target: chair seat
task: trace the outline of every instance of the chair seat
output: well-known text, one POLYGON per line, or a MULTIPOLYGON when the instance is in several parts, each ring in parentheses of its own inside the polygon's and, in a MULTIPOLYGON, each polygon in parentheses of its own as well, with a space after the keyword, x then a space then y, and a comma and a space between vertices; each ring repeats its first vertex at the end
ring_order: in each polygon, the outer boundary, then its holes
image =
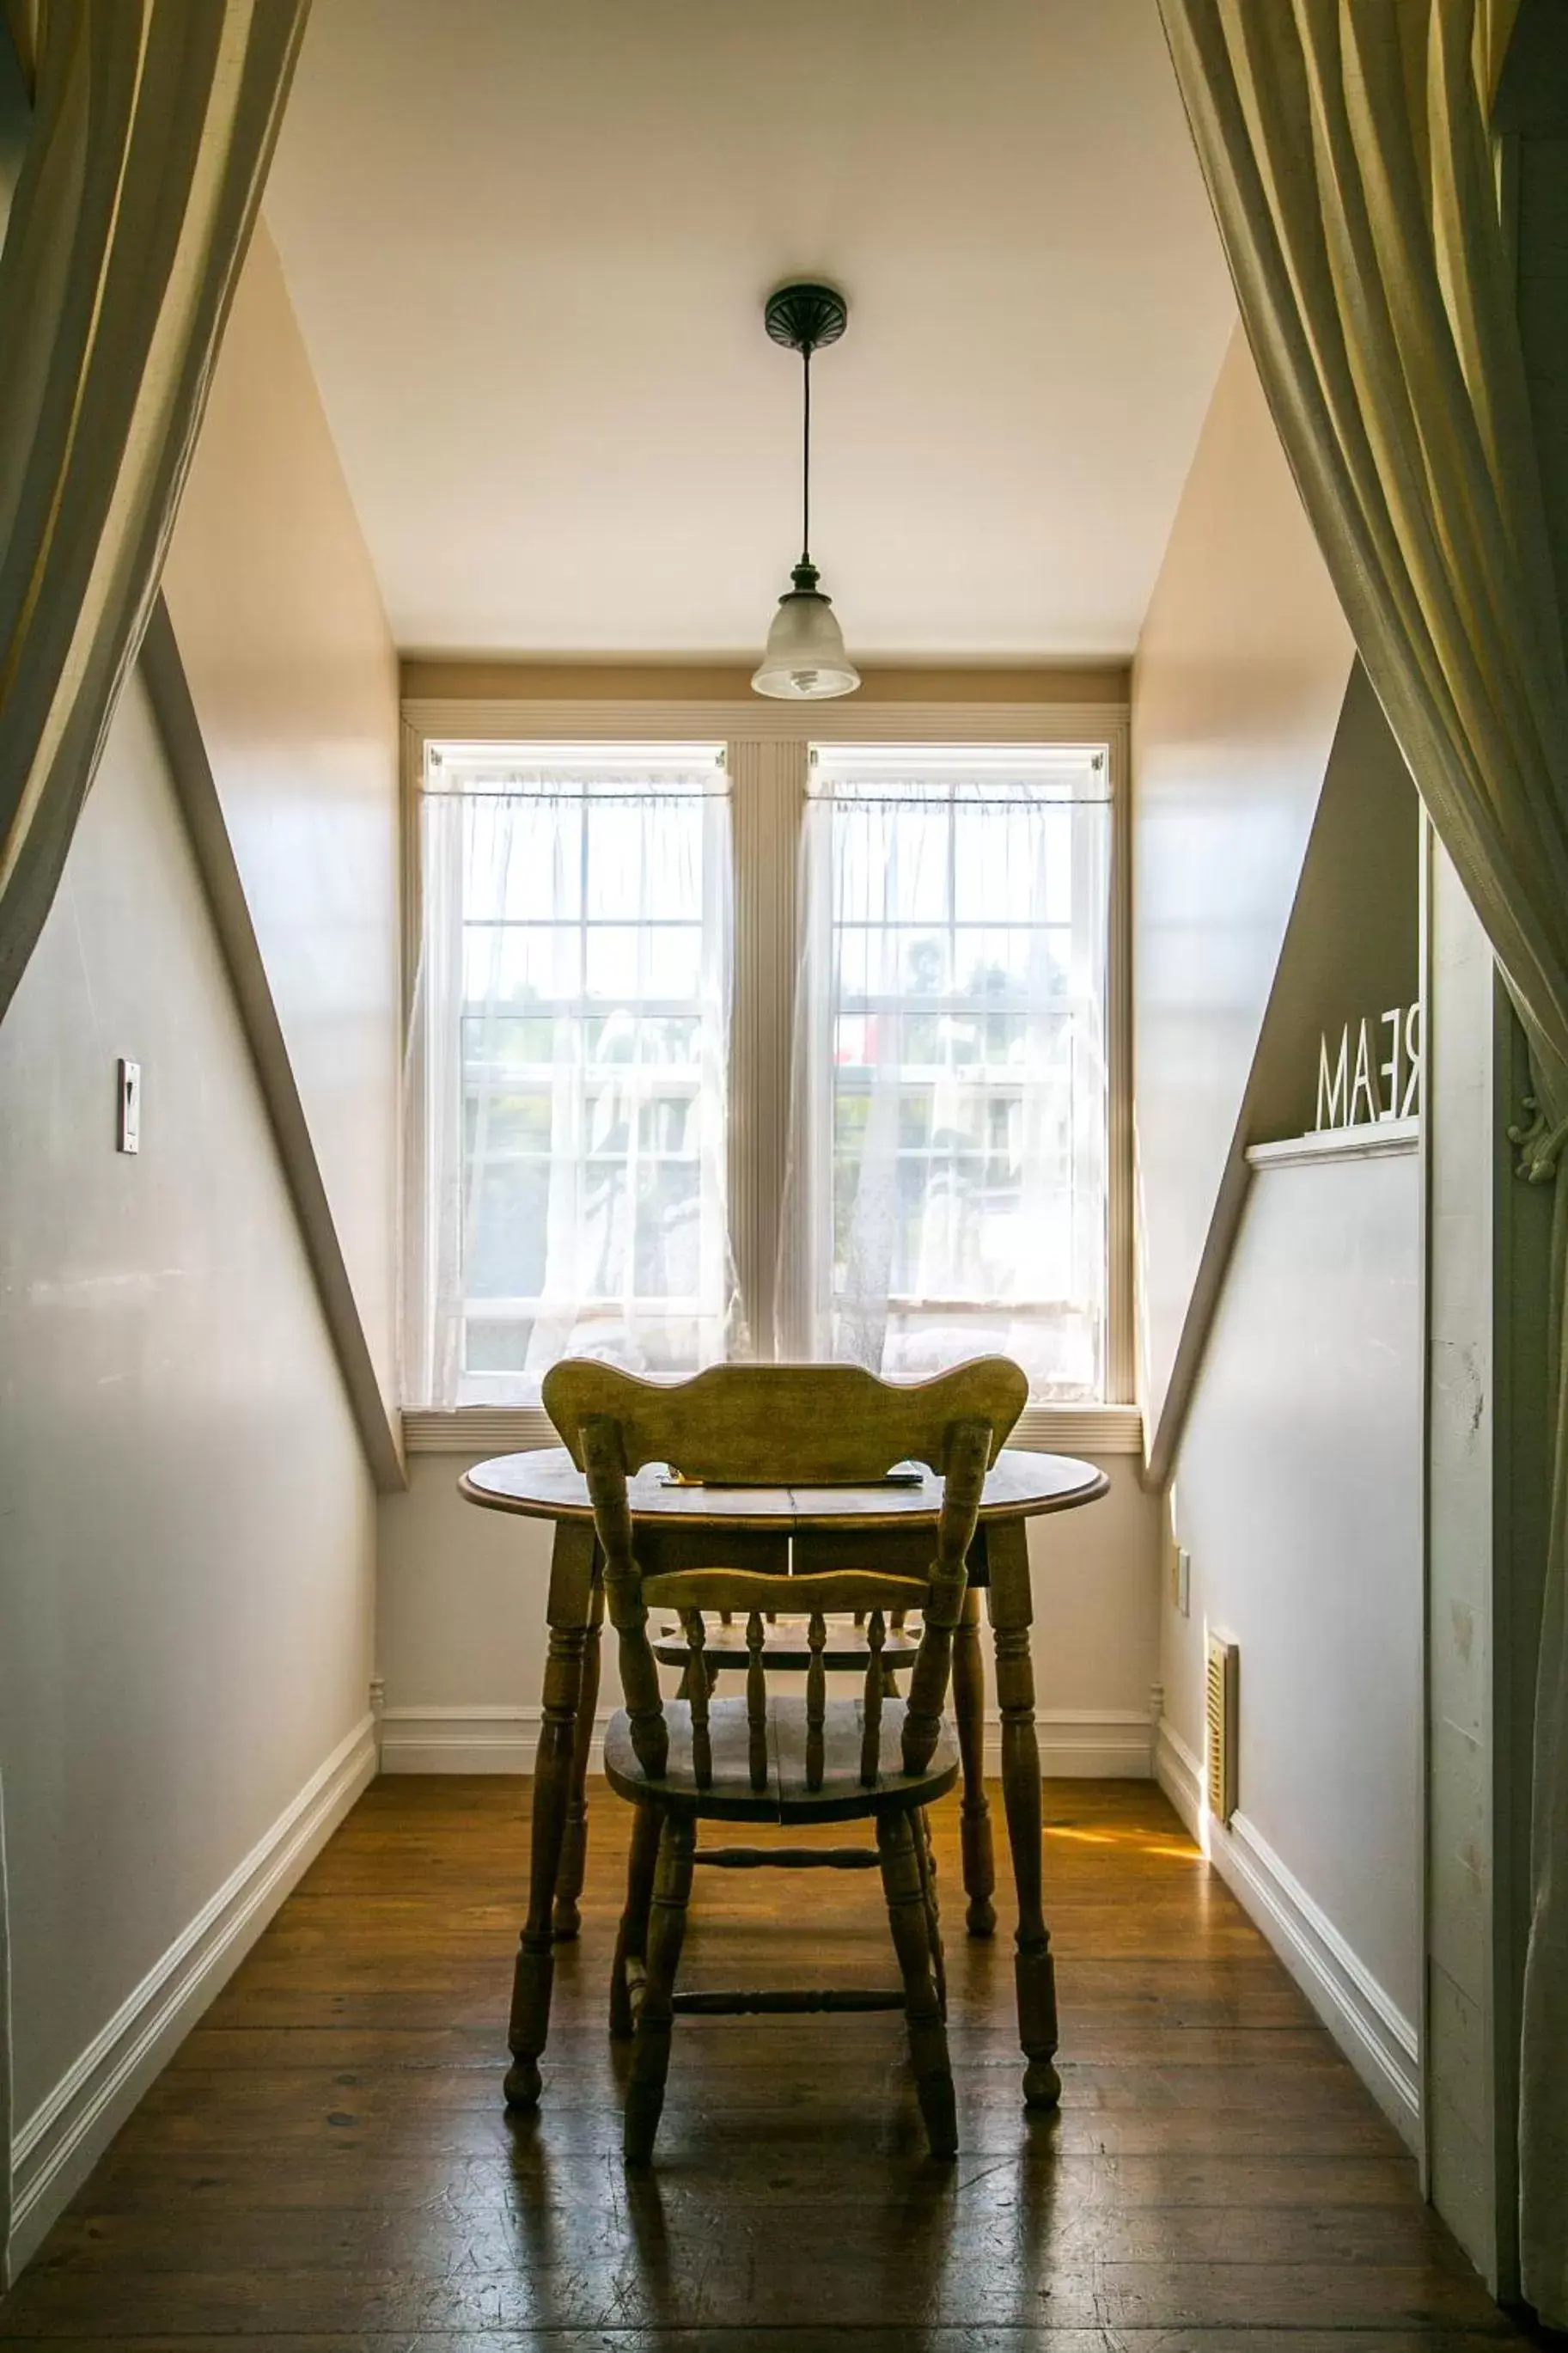
POLYGON ((825 1767, 820 1789, 806 1788, 806 1709, 801 1698, 770 1698, 767 1710, 768 1779, 763 1790, 752 1789, 749 1771, 750 1731, 744 1700, 715 1698, 710 1704, 710 1729, 713 1770, 710 1787, 699 1789, 692 1765, 690 1707, 681 1700, 664 1703, 670 1746, 666 1773, 656 1778, 646 1774, 633 1751, 627 1714, 617 1710, 607 1725, 604 1752, 605 1778, 618 1795, 635 1803, 654 1799, 706 1819, 800 1824, 866 1818, 886 1810, 926 1807, 954 1787, 961 1767, 956 1737, 944 1722, 930 1765, 915 1774, 904 1773, 900 1752, 907 1704, 889 1698, 882 1706, 879 1778, 868 1787, 859 1778, 865 1710, 861 1700, 828 1702, 824 1721, 825 1767))
MULTIPOLYGON (((765 1630, 763 1656, 766 1670, 805 1672, 812 1662, 805 1622, 769 1624, 765 1630)), ((870 1651, 863 1630, 836 1622, 829 1625, 827 1642, 821 1656, 826 1672, 866 1673, 870 1651)), ((710 1672, 744 1670, 750 1660, 743 1624, 721 1625, 707 1627, 703 1655, 710 1672)), ((661 1626, 650 1640, 654 1655, 660 1662, 685 1670, 692 1654, 683 1628, 661 1626)), ((880 1655, 886 1671, 901 1672, 911 1668, 920 1648, 920 1635, 889 1628, 880 1655)))

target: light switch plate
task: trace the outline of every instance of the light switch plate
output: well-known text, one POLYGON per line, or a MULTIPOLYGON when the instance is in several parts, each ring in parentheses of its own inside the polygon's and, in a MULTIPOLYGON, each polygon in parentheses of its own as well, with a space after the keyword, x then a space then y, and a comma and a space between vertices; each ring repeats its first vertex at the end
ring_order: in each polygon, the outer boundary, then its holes
POLYGON ((121 1057, 118 1062, 117 1148, 122 1153, 137 1154, 140 1147, 141 1074, 139 1062, 121 1057))

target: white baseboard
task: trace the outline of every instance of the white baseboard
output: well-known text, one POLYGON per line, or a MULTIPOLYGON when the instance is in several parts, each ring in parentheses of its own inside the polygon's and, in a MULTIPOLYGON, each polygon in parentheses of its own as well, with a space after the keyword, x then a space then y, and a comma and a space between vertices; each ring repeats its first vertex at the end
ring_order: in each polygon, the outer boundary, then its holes
POLYGON ((1330 1919, 1244 1813, 1237 1812, 1227 1827, 1207 1812, 1204 1765, 1167 1723, 1161 1723, 1155 1752, 1155 1778, 1185 1824, 1278 1955, 1394 2125, 1413 2149, 1420 2149, 1421 2079, 1417 2032, 1330 1919))
POLYGON ((1201 1846, 1205 1844, 1205 1824, 1204 1773, 1201 1762, 1173 1730, 1168 1722, 1161 1720, 1154 1747, 1154 1777, 1190 1832, 1201 1846))
POLYGON ((12 2221, 6 2253, 10 2278, 26 2263, 166 2059, 257 1939, 289 1891, 376 1772, 374 1718, 368 1713, 352 1730, 147 1975, 16 2134, 12 2147, 12 2221))
MULTIPOLYGON (((1153 1720, 1146 1712, 1043 1709, 1037 1711, 1037 1733, 1044 1778, 1126 1778, 1150 1779, 1152 1772, 1153 1720)), ((1001 1730, 999 1718, 987 1717, 985 1738, 985 1771, 994 1776, 1001 1770, 1001 1730)))
MULTIPOLYGON (((541 1706, 487 1705, 387 1706, 380 1715, 381 1770, 385 1774, 460 1774, 527 1775, 532 1770, 542 1717, 541 1706)), ((597 1718, 589 1770, 602 1769, 602 1742, 607 1715, 597 1718)))
MULTIPOLYGON (((384 1773, 526 1774, 532 1770, 542 1718, 539 1706, 388 1706, 381 1715, 381 1768, 384 1773)), ((1110 1711, 1043 1710, 1037 1718, 1042 1772, 1047 1777, 1150 1778, 1152 1769, 1153 1721, 1146 1713, 1110 1711)), ((1001 1738, 999 1720, 987 1721, 984 1757, 987 1774, 1000 1771, 1001 1738)), ((605 1714, 600 1714, 590 1757, 590 1770, 600 1770, 605 1714)))

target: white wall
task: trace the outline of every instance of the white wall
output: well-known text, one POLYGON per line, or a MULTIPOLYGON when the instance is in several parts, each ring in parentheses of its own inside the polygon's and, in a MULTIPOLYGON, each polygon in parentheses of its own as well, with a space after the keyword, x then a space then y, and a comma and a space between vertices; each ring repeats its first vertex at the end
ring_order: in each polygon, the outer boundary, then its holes
MULTIPOLYGON (((536 1740, 545 1645, 544 1604, 551 1541, 550 1525, 468 1506, 456 1491, 469 1457, 429 1453, 411 1457, 408 1493, 381 1498, 377 1668, 384 1683, 384 1770, 527 1771, 536 1740)), ((1112 1492, 1098 1504, 1030 1525, 1036 1620, 1034 1644, 1043 1766, 1047 1773, 1148 1774, 1152 1761, 1151 1692, 1157 1674, 1157 1509, 1129 1457, 1108 1459, 1112 1492)), ((619 1702, 612 1647, 606 1653, 601 1714, 619 1702)))
POLYGON ((1230 1834, 1211 1824, 1213 1852, 1405 2132, 1415 2132, 1415 2044, 1422 1986, 1422 1386, 1419 1159, 1414 1154, 1261 1169, 1255 1174, 1177 1461, 1173 1508, 1174 1539, 1191 1556, 1190 1616, 1178 1616, 1167 1580, 1161 1608, 1165 1721, 1161 1775, 1192 1816, 1204 1731, 1205 1627, 1240 1644, 1239 1814, 1230 1834))
POLYGON ((135 679, 127 689, 47 928, 0 1034, 0 1754, 8 1847, 14 2046, 15 2259, 27 2253, 168 2046, 155 2021, 165 2000, 180 2032, 374 1765, 367 1707, 374 1588, 374 1501, 144 695, 135 679), (140 1156, 115 1152, 115 1061, 140 1060, 144 1098, 140 1156))

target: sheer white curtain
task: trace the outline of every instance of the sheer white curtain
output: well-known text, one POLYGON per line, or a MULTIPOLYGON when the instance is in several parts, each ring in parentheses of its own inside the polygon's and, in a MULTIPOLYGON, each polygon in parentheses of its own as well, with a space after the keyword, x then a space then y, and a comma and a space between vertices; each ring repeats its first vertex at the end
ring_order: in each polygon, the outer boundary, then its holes
POLYGON ((728 789, 717 747, 432 746, 422 801, 424 939, 408 1076, 413 1153, 405 1356, 405 1402, 439 1409, 480 1402, 537 1408, 542 1375, 562 1355, 591 1353, 649 1374, 693 1370, 725 1355, 734 1314, 724 1182, 731 881, 728 789))
POLYGON ((916 1377, 993 1349, 1022 1363, 1038 1400, 1104 1395, 1108 1253, 1106 981, 1110 815, 1107 757, 1100 747, 945 752, 939 748, 841 747, 815 754, 804 840, 803 955, 796 1005, 795 1120, 780 1271, 779 1325, 792 1352, 858 1362, 884 1375, 916 1377))

